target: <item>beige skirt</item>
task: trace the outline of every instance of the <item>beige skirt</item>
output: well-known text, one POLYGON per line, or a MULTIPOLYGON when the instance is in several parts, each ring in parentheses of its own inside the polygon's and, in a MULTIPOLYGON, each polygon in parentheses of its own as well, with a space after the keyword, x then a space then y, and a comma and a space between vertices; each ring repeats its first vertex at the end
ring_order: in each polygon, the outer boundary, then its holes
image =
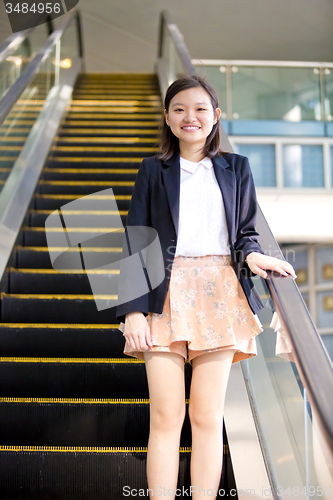
MULTIPOLYGON (((207 255, 197 257, 179 256, 175 257, 173 262, 170 279, 170 285, 168 289, 162 313, 148 313, 146 319, 149 325, 153 347, 142 351, 134 350, 126 340, 124 354, 144 360, 143 353, 156 351, 175 352, 183 356, 186 362, 187 356, 190 363, 193 358, 204 353, 230 349, 235 349, 233 363, 257 355, 256 336, 264 330, 257 315, 253 314, 231 263, 231 257, 227 255, 207 255)), ((124 323, 120 323, 119 328, 124 333, 124 323)))

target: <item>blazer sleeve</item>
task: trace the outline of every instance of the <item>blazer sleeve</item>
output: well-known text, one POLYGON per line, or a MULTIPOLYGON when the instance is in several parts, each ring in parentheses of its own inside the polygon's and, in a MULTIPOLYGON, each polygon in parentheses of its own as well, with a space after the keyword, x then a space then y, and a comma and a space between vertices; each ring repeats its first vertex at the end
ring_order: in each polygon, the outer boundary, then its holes
MULTIPOLYGON (((138 171, 133 190, 130 204, 126 221, 123 241, 122 256, 120 264, 120 271, 118 283, 118 300, 121 299, 119 295, 120 289, 130 289, 133 285, 133 278, 122 265, 122 261, 131 251, 128 244, 128 237, 127 226, 151 226, 150 204, 149 169, 147 159, 143 159, 138 171)), ((148 300, 149 292, 135 299, 124 303, 120 303, 116 307, 116 318, 121 322, 125 322, 125 315, 131 312, 140 311, 147 317, 148 311, 148 300)), ((147 277, 146 271, 144 268, 145 276, 147 277)))
POLYGON ((265 254, 259 243, 259 234, 256 230, 257 206, 257 200, 254 182, 248 158, 244 156, 241 170, 240 193, 239 203, 240 201, 238 226, 235 244, 234 245, 236 259, 242 272, 249 277, 257 275, 251 271, 245 260, 247 256, 252 252, 257 252, 265 254))

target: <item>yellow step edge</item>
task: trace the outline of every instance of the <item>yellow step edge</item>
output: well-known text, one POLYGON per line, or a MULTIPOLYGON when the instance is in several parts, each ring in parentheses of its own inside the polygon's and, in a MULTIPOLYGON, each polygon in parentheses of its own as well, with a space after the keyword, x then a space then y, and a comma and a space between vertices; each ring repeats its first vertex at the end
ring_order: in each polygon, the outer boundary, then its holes
MULTIPOLYGON (((125 125, 135 127, 143 126, 150 127, 154 127, 154 126, 158 127, 158 123, 151 121, 147 122, 141 121, 143 122, 137 121, 128 121, 102 120, 91 120, 87 121, 79 120, 72 120, 70 119, 65 122, 66 126, 71 126, 80 125, 85 127, 92 126, 104 127, 113 125, 114 126, 120 127, 125 125)), ((146 139, 139 139, 142 141, 149 141, 146 139)))
MULTIPOLYGON (((73 173, 111 173, 118 174, 116 173, 123 174, 136 174, 139 169, 120 169, 98 168, 73 168, 69 167, 65 168, 50 167, 45 167, 43 170, 43 174, 44 172, 73 173)), ((9 166, 6 170, 10 170, 9 166)))
MULTIPOLYGON (((36 252, 66 252, 64 251, 71 252, 81 252, 81 249, 78 247, 69 247, 71 248, 65 247, 22 247, 18 245, 15 247, 17 251, 36 252)), ((84 252, 99 252, 103 253, 114 252, 121 252, 123 248, 119 247, 108 248, 98 247, 86 247, 84 252)), ((44 230, 45 232, 45 227, 44 230)))
POLYGON ((61 137, 57 136, 54 140, 64 142, 101 142, 121 144, 126 144, 130 145, 140 143, 145 144, 154 142, 155 138, 151 138, 129 137, 80 137, 82 136, 74 137, 61 137))
MULTIPOLYGON (((78 398, 13 398, 0 398, 0 403, 16 403, 29 404, 33 403, 44 404, 83 404, 87 405, 91 404, 114 405, 118 404, 124 405, 141 404, 148 405, 150 401, 149 399, 100 399, 78 398)), ((185 403, 189 405, 189 399, 185 399, 185 403)))
POLYGON ((13 161, 17 159, 19 157, 17 156, 1 156, 0 154, 0 161, 13 161))
POLYGON ((0 144, 0 151, 7 151, 9 149, 13 151, 21 151, 23 146, 1 146, 0 144))
POLYGON ((149 399, 101 399, 79 398, 0 398, 0 403, 29 403, 52 404, 105 404, 149 404, 149 399))
MULTIPOLYGON (((56 161, 79 162, 90 162, 113 163, 141 163, 144 157, 113 157, 109 158, 101 157, 65 157, 49 156, 47 161, 56 161)), ((13 156, 9 158, 14 158, 13 156)))
POLYGON ((158 108, 161 106, 161 102, 152 101, 124 100, 123 101, 119 100, 106 100, 98 99, 94 100, 90 98, 86 99, 72 99, 70 105, 71 107, 76 106, 87 106, 91 107, 92 106, 96 107, 100 106, 103 107, 107 106, 128 107, 137 107, 154 108, 158 108))
MULTIPOLYGON (((40 185, 44 185, 65 186, 134 186, 134 181, 57 181, 39 180, 38 183, 40 185)), ((83 193, 81 196, 85 196, 83 193)))
MULTIPOLYGON (((119 230, 119 228, 115 228, 116 230, 109 231, 113 228, 109 228, 97 227, 99 228, 92 227, 94 228, 87 227, 83 228, 79 227, 72 227, 70 228, 66 228, 66 232, 71 232, 75 233, 80 232, 86 233, 84 232, 95 233, 122 232, 125 230, 123 229, 119 230)), ((26 230, 40 232, 45 232, 45 227, 37 226, 33 227, 27 226, 25 226, 21 229, 26 230)), ((63 228, 54 227, 50 227, 49 229, 48 227, 48 232, 59 232, 63 233, 63 228)), ((87 250, 87 248, 84 249, 87 250)), ((69 249, 70 250, 71 246, 69 249)), ((119 247, 114 247, 117 248, 119 247)), ((108 250, 103 250, 106 251, 108 250)))
MULTIPOLYGON (((21 134, 26 133, 26 135, 29 135, 30 133, 30 128, 14 128, 8 133, 13 134, 21 134)), ((8 128, 2 127, 0 127, 0 132, 5 133, 9 132, 8 131, 8 128)), ((18 137, 15 136, 15 139, 22 139, 22 136, 18 137)), ((24 137, 25 139, 27 138, 25 137, 24 137)))
POLYGON ((162 112, 162 108, 158 107, 152 106, 147 109, 149 107, 131 106, 126 107, 124 106, 114 107, 103 105, 105 106, 88 105, 84 106, 82 105, 78 105, 72 104, 69 109, 69 112, 74 111, 79 111, 81 110, 87 112, 91 112, 93 111, 100 112, 102 107, 103 111, 127 113, 134 113, 147 112, 149 111, 153 113, 157 113, 162 112))
POLYGON ((76 128, 70 128, 66 129, 64 128, 60 128, 58 133, 72 133, 70 134, 86 133, 93 134, 99 138, 98 134, 102 132, 104 134, 110 133, 125 134, 123 135, 130 134, 140 134, 152 135, 156 136, 157 130, 155 129, 143 129, 145 130, 137 129, 131 129, 107 128, 103 128, 103 130, 97 129, 91 128, 93 129, 86 128, 82 129, 76 128))
POLYGON ((47 323, 0 323, 0 328, 19 328, 23 329, 27 328, 27 329, 31 328, 63 329, 85 329, 89 330, 96 329, 118 329, 120 323, 116 324, 79 324, 47 323))
POLYGON ((0 363, 55 363, 88 364, 144 364, 144 361, 134 357, 129 359, 121 358, 51 358, 19 357, 0 357, 0 363))
MULTIPOLYGON (((62 146, 54 145, 49 149, 52 151, 77 152, 115 152, 134 153, 138 153, 155 152, 159 151, 159 148, 150 146, 143 147, 136 147, 130 146, 126 147, 120 146, 108 146, 110 147, 102 146, 62 146)), ((15 150, 16 147, 18 151, 23 148, 19 146, 0 146, 0 150, 6 150, 10 149, 15 150)), ((89 157, 86 158, 89 159, 89 157)))
POLYGON ((13 299, 23 299, 30 300, 28 299, 41 300, 48 300, 46 299, 55 300, 96 300, 94 299, 103 300, 117 300, 119 295, 109 295, 103 294, 99 295, 81 294, 14 294, 2 292, 0 294, 1 301, 2 300, 7 297, 13 299))
MULTIPOLYGON (((36 198, 45 199, 77 199, 81 197, 83 195, 77 194, 79 195, 69 195, 65 194, 61 195, 45 194, 41 194, 35 193, 34 197, 36 198)), ((131 199, 131 195, 89 195, 89 199, 106 200, 129 200, 131 199)))
MULTIPOLYGON (((66 115, 66 121, 73 119, 82 119, 91 118, 96 120, 97 117, 114 121, 121 120, 126 124, 130 121, 137 121, 144 120, 145 122, 154 121, 154 125, 158 125, 161 118, 161 113, 156 113, 155 115, 151 113, 147 114, 132 113, 126 113, 126 114, 110 112, 109 113, 104 110, 100 110, 100 112, 92 113, 88 111, 82 112, 78 112, 74 111, 70 112, 66 115)), ((38 116, 37 112, 35 116, 38 116)))
MULTIPOLYGON (((77 215, 89 215, 87 214, 96 215, 125 215, 129 212, 128 211, 122 210, 123 211, 113 210, 68 210, 64 209, 60 211, 64 214, 77 215)), ((29 208, 28 213, 49 214, 53 213, 55 210, 34 209, 30 209, 29 208)))
POLYGON ((0 172, 7 173, 5 172, 9 172, 13 169, 10 167, 0 167, 0 172))
MULTIPOLYGON (((25 274, 87 274, 87 271, 82 269, 61 269, 57 270, 53 269, 43 269, 17 268, 9 267, 8 269, 11 273, 15 272, 25 274)), ((110 270, 104 269, 92 269, 88 270, 89 274, 119 274, 121 270, 114 269, 110 270)))
MULTIPOLYGON (((38 452, 61 453, 143 453, 147 453, 147 447, 80 447, 66 447, 44 446, 0 446, 0 451, 17 452, 38 452)), ((182 447, 178 449, 180 453, 191 453, 191 448, 182 447)))

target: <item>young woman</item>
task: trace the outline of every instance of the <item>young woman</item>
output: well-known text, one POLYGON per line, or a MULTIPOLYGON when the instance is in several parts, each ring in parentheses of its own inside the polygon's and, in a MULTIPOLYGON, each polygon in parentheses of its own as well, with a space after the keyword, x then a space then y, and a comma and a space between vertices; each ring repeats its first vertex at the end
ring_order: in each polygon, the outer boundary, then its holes
POLYGON ((254 185, 248 159, 240 155, 220 151, 219 112, 217 94, 208 82, 197 76, 184 76, 176 81, 168 88, 165 98, 160 155, 143 160, 136 179, 126 225, 154 228, 159 236, 166 278, 156 287, 129 302, 118 305, 116 314, 126 341, 124 353, 145 361, 150 401, 150 432, 147 457, 148 486, 155 493, 158 487, 165 488, 165 496, 171 499, 170 490, 176 491, 178 473, 180 436, 185 414, 184 364, 188 355, 192 368, 189 411, 192 432, 191 475, 192 495, 195 500, 203 497, 203 490, 218 490, 221 473, 223 453, 223 436, 222 429, 225 396, 231 363, 257 355, 255 338, 263 329, 256 314, 263 305, 251 279, 256 273, 266 279, 268 269, 296 278, 293 267, 287 262, 265 255, 259 244, 259 236, 255 229, 257 203, 254 185))

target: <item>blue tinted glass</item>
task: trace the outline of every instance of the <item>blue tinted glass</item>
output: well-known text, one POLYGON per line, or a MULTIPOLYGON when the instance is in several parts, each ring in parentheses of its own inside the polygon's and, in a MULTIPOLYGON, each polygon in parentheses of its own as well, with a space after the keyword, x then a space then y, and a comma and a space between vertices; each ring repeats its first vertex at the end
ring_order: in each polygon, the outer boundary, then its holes
POLYGON ((329 246, 325 247, 319 248, 316 251, 316 283, 324 283, 333 282, 333 246, 329 246))
POLYGON ((333 146, 331 146, 331 156, 330 154, 331 158, 331 178, 332 188, 333 186, 333 146))
POLYGON ((317 312, 318 316, 317 327, 322 328, 333 327, 333 290, 328 290, 330 291, 317 292, 317 312))
POLYGON ((234 148, 236 153, 248 157, 254 180, 256 187, 276 187, 276 176, 275 153, 275 144, 235 144, 234 148))
POLYGON ((294 187, 298 188, 307 187, 324 187, 323 149, 321 145, 306 145, 292 144, 283 146, 283 160, 284 182, 284 187, 294 187))
POLYGON ((298 250, 294 248, 283 248, 283 254, 285 258, 294 268, 296 272, 297 276, 296 282, 298 286, 308 284, 308 250, 298 250))

